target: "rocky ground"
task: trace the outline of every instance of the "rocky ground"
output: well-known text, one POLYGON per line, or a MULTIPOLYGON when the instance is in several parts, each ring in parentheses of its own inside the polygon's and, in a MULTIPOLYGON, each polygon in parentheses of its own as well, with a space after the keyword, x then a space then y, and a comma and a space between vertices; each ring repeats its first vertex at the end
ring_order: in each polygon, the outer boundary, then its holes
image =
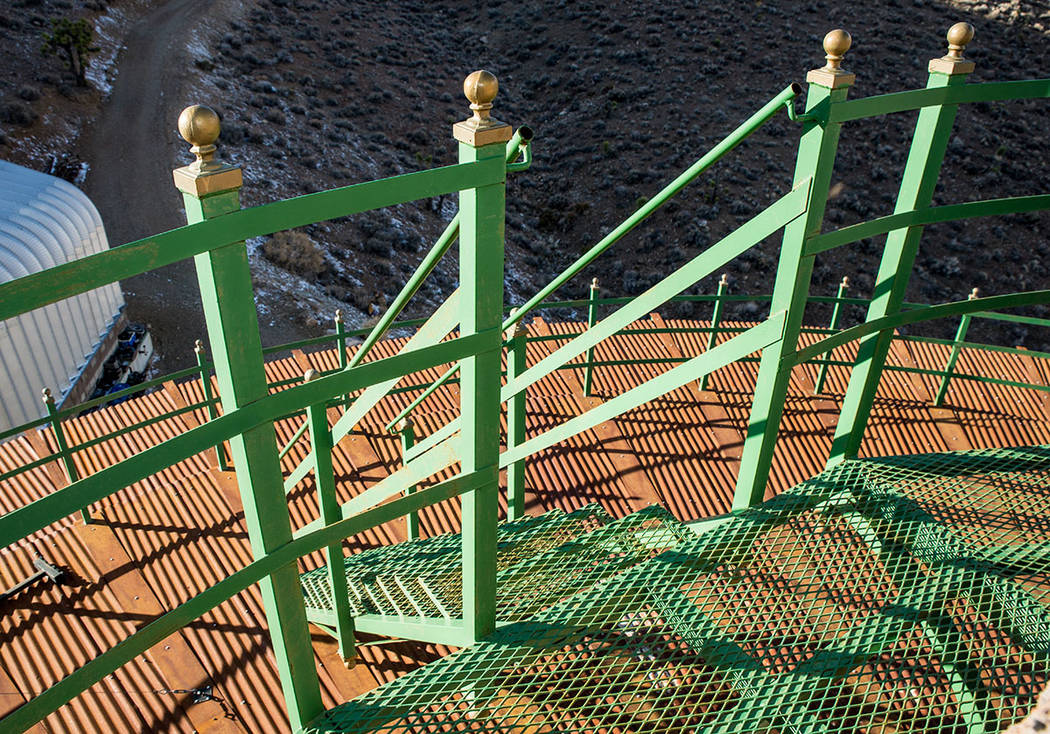
MULTIPOLYGON (((661 4, 491 0, 483 6, 440 0, 421 2, 263 0, 255 3, 215 2, 196 19, 165 84, 167 106, 203 101, 219 110, 225 123, 219 154, 245 167, 244 202, 249 205, 455 161, 449 125, 469 114, 459 86, 469 70, 486 67, 501 79, 494 117, 536 129, 534 166, 508 183, 508 301, 521 302, 776 93, 822 63, 821 36, 834 26, 849 29, 855 40, 843 66, 858 74, 853 97, 923 86, 927 60, 945 53, 944 31, 962 19, 977 29, 967 55, 977 63, 975 82, 1048 76, 1050 7, 1047 3, 902 0, 846 4, 773 0, 703 4, 670 0, 661 4)), ((359 321, 388 303, 456 209, 448 197, 307 228, 300 234, 252 244, 265 340, 320 334, 339 303, 359 321)), ((563 290, 564 297, 582 297, 592 276, 608 295, 637 294, 760 210, 789 188, 798 126, 779 116, 563 290)), ((0 10, 3 42, 21 38, 26 55, 0 74, 0 156, 45 169, 54 155, 76 161, 82 144, 72 132, 107 103, 99 92, 70 90, 57 63, 33 55, 42 20, 62 6, 100 21, 119 12, 125 23, 172 2, 78 3, 23 0, 0 10)), ((910 287, 910 300, 932 302, 962 298, 976 285, 983 295, 1050 286, 1050 217, 1046 213, 928 227, 910 287)), ((1044 192, 1050 161, 1045 102, 973 105, 959 113, 934 203, 1044 192)), ((890 212, 915 115, 899 115, 883 121, 849 124, 844 131, 825 226, 831 228, 890 212)), ((842 276, 850 276, 852 295, 869 295, 882 242, 874 239, 818 257, 812 291, 831 295, 842 276)), ((196 329, 191 272, 187 267, 153 289, 176 288, 171 298, 131 301, 132 317, 173 323, 184 331, 177 352, 196 329)), ((772 239, 726 267, 733 292, 769 292, 778 250, 772 239)), ((1050 333, 976 323, 972 337, 1046 348, 1050 333)), ((188 161, 171 124, 138 145, 153 146, 158 171, 188 161)), ((452 259, 439 270, 409 311, 424 314, 456 285, 452 259)), ((179 201, 167 179, 159 175, 151 201, 177 219, 179 201)), ((745 302, 728 311, 730 316, 754 317, 761 307, 745 302)), ((682 303, 666 312, 702 316, 707 310, 682 303)), ((712 292, 718 273, 693 286, 692 292, 712 292)))

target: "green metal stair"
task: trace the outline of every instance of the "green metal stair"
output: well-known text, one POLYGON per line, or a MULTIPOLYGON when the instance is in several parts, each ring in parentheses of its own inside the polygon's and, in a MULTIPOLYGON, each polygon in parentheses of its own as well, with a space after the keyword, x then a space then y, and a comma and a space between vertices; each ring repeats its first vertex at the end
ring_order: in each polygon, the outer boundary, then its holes
MULTIPOLYGON (((500 621, 515 621, 677 543, 690 533, 662 508, 654 506, 614 522, 598 504, 591 504, 569 513, 558 510, 499 524, 497 552, 500 621)), ((461 542, 460 534, 446 534, 363 551, 344 559, 352 616, 373 615, 456 619, 462 611, 461 542)), ((309 621, 325 626, 332 623, 333 605, 326 565, 300 575, 309 621)))
MULTIPOLYGON (((1024 715, 1050 676, 1050 568, 1040 562, 1050 536, 1045 508, 1050 501, 1050 449, 1036 447, 845 462, 780 496, 591 585, 469 647, 325 713, 306 732, 636 732, 978 732, 997 731, 1024 715)), ((609 524, 572 544, 608 530, 609 524)))

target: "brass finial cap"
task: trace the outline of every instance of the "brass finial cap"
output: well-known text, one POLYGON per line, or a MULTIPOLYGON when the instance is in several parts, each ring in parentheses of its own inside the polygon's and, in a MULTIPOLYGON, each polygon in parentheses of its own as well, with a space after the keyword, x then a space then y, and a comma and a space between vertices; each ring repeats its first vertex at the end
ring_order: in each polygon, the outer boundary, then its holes
POLYGON ((843 289, 847 289, 849 286, 849 280, 848 276, 844 276, 841 281, 841 284, 840 284, 843 289))
POLYGON ((44 387, 41 391, 42 398, 43 402, 47 403, 52 401, 52 394, 50 388, 44 387))
POLYGON ((931 60, 929 64, 929 71, 950 75, 971 73, 975 67, 974 62, 965 59, 963 55, 964 48, 973 40, 975 32, 973 26, 965 22, 957 22, 947 31, 948 53, 943 57, 931 60))
POLYGON ((191 152, 195 154, 197 160, 190 166, 199 171, 211 170, 222 165, 213 160, 216 148, 215 143, 219 136, 221 127, 218 114, 212 109, 203 105, 193 105, 184 109, 180 115, 178 122, 178 128, 182 137, 191 144, 191 152))
POLYGON ((398 422, 396 427, 398 431, 403 433, 407 430, 414 430, 414 421, 411 416, 406 415, 398 422))
POLYGON ((974 300, 978 298, 978 293, 979 289, 975 286, 970 293, 968 297, 968 300, 974 300))
POLYGON ((303 382, 309 382, 317 379, 321 376, 318 371, 312 368, 306 371, 303 376, 303 382))
POLYGON ((855 82, 855 75, 841 68, 843 57, 852 45, 852 37, 848 32, 842 29, 835 29, 826 34, 822 43, 825 54, 826 63, 824 67, 810 71, 807 75, 807 82, 827 87, 833 89, 850 86, 855 82))
POLYGON ((222 130, 218 114, 212 108, 202 105, 191 105, 183 110, 178 119, 178 129, 182 137, 191 144, 190 152, 195 155, 195 161, 189 165, 175 170, 174 179, 176 187, 183 192, 199 197, 239 188, 242 184, 242 175, 239 168, 221 163, 215 157, 216 143, 222 130))
POLYGON ((510 126, 491 117, 490 112, 499 89, 498 79, 492 73, 485 70, 478 70, 467 76, 463 84, 464 94, 469 101, 473 114, 471 118, 457 123, 453 126, 453 135, 459 141, 477 147, 498 142, 504 143, 510 140, 512 133, 510 126))

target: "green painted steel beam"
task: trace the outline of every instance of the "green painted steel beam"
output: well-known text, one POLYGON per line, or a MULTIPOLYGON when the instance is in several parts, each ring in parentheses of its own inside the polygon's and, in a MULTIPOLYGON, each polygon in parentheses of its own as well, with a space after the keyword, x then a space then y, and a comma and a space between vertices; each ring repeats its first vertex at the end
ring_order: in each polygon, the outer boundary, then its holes
POLYGON ((1040 211, 1050 209, 1050 195, 1031 195, 961 203, 957 204, 921 208, 897 213, 811 237, 808 241, 805 250, 806 254, 813 255, 864 239, 911 227, 983 217, 1040 211))
MULTIPOLYGON (((214 367, 224 414, 235 414, 240 407, 265 398, 268 392, 253 286, 245 242, 239 241, 195 255, 194 261, 214 367)), ((274 658, 292 728, 300 728, 324 710, 296 566, 287 564, 260 581, 260 591, 274 658)), ((291 540, 291 524, 282 485, 274 424, 265 422, 230 437, 230 448, 253 558, 260 559, 291 540)), ((191 224, 213 216, 220 222, 240 211, 239 188, 202 198, 187 192, 183 194, 187 220, 191 224)))
MULTIPOLYGON (((504 272, 505 182, 486 184, 460 191, 460 216, 459 278, 461 293, 459 313, 460 333, 466 335, 497 329, 501 331, 504 297, 504 272)), ((495 474, 490 484, 461 496, 462 586, 463 623, 469 640, 476 641, 492 633, 496 627, 496 554, 498 515, 498 482, 495 474)), ((460 424, 459 453, 462 471, 466 473, 496 468, 499 458, 501 426, 501 339, 494 349, 481 350, 460 360, 460 424)), ((462 164, 496 159, 503 166, 505 151, 503 143, 476 146, 460 141, 459 159, 462 164)))
MULTIPOLYGON (((506 401, 506 418, 507 426, 506 447, 510 448, 523 444, 527 437, 527 414, 526 391, 522 391, 506 401)), ((507 466, 507 520, 515 520, 525 516, 525 460, 521 459, 507 466)), ((507 379, 512 380, 526 371, 528 342, 526 330, 516 324, 507 355, 507 379)))
MULTIPOLYGON (((921 109, 917 120, 895 207, 895 214, 929 208, 958 109, 957 104, 940 104, 921 109)), ((862 442, 871 408, 893 336, 892 331, 887 329, 862 338, 858 345, 858 351, 836 427, 828 462, 830 466, 857 455, 862 442)), ((891 231, 887 237, 875 282, 872 300, 864 321, 872 322, 900 311, 923 232, 921 225, 891 231)), ((946 75, 931 72, 928 83, 930 89, 961 87, 967 83, 969 74, 946 75)))
POLYGON ((869 97, 846 102, 831 109, 827 118, 828 122, 837 123, 931 107, 983 102, 994 102, 1046 98, 1050 96, 1050 78, 1032 80, 982 83, 960 87, 930 87, 869 97))
POLYGON ((412 173, 297 197, 238 211, 133 242, 0 285, 0 321, 87 291, 186 259, 227 244, 361 212, 455 192, 472 186, 505 180, 505 166, 500 160, 491 159, 412 173))
MULTIPOLYGON (((319 508, 319 519, 323 525, 329 525, 343 519, 338 501, 332 456, 333 444, 328 422, 327 411, 324 403, 308 407, 306 423, 309 427, 313 460, 313 468, 319 508)), ((332 627, 338 644, 338 652, 345 662, 355 658, 354 622, 349 606, 347 580, 343 570, 344 559, 341 541, 325 547, 325 555, 333 603, 332 627)))
MULTIPOLYGON (((791 374, 790 366, 784 363, 784 357, 797 348, 812 273, 814 257, 805 254, 806 239, 821 230, 838 144, 841 125, 834 123, 821 125, 811 120, 804 124, 798 150, 794 177, 795 187, 808 181, 811 192, 804 215, 791 221, 784 229, 770 310, 771 314, 784 312, 785 320, 783 337, 762 351, 760 364, 732 504, 735 511, 761 503, 767 483, 791 374)), ((848 86, 832 89, 814 83, 810 85, 806 105, 807 114, 821 107, 834 107, 844 101, 849 90, 848 86)))

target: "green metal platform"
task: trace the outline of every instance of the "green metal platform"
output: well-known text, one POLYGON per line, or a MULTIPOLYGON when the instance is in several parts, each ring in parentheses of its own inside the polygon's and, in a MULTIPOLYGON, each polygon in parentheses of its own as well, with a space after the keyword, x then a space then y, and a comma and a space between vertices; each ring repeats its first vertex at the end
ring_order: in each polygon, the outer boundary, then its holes
MULTIPOLYGON (((673 546, 691 535, 687 528, 660 506, 653 506, 615 521, 596 503, 568 513, 556 509, 540 515, 500 524, 496 554, 499 584, 500 621, 517 621, 673 546)), ((447 534, 368 550, 347 557, 344 562, 352 616, 377 615, 454 619, 462 614, 462 542, 460 534, 447 534)), ((334 623, 332 593, 326 565, 301 575, 308 619, 324 628, 334 623)))
POLYGON ((487 639, 325 713, 306 730, 312 732, 640 732, 761 731, 994 732, 1021 716, 1047 681, 1050 656, 1050 521, 1038 509, 1050 500, 1050 448, 1040 447, 847 461, 788 492, 520 622, 502 627, 487 639))

